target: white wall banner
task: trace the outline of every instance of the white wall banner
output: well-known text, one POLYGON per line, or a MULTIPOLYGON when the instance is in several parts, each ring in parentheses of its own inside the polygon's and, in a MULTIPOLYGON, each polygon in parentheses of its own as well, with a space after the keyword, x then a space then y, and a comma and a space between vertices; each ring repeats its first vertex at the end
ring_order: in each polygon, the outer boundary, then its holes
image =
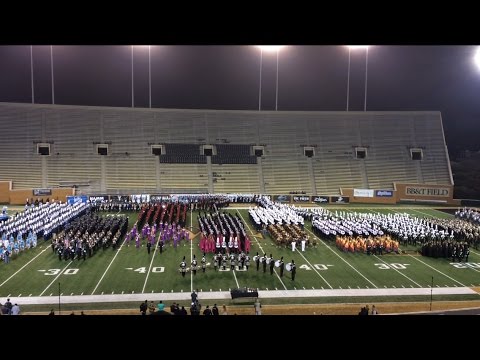
POLYGON ((354 189, 354 197, 374 197, 374 190, 372 189, 354 189))

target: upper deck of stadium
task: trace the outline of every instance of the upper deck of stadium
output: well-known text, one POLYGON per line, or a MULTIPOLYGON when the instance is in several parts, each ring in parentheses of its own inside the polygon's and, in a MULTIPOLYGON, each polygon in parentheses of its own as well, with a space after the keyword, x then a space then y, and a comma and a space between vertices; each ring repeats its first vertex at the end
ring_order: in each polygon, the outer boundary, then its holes
POLYGON ((367 112, 245 111, 222 110, 155 109, 32 104, 0 103, 0 120, 2 136, 0 171, 3 180, 13 180, 14 189, 67 186, 77 185, 79 193, 178 192, 238 192, 280 194, 296 191, 311 195, 324 194, 339 194, 341 188, 392 189, 394 182, 446 185, 453 185, 452 177, 440 111, 367 112), (49 156, 38 155, 38 144, 49 144, 49 156), (98 145, 108 147, 108 156, 98 155, 98 145), (212 156, 204 156, 204 145, 211 145, 212 156), (162 155, 152 155, 152 146, 161 147, 162 155), (412 160, 412 151, 420 156, 420 160, 412 160))

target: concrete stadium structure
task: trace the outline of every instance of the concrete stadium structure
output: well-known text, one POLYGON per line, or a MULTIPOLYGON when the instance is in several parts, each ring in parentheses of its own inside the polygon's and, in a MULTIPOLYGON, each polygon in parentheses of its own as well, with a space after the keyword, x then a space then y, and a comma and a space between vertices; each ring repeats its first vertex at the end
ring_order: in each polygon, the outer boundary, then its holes
POLYGON ((380 189, 394 189, 394 183, 439 185, 452 186, 453 182, 440 112, 315 112, 200 110, 124 108, 33 104, 0 103, 0 120, 2 136, 0 163, 1 180, 13 180, 13 189, 75 187, 77 192, 87 194, 220 192, 286 194, 293 191, 310 195, 325 194, 332 195, 341 194, 341 188, 380 189), (161 155, 152 155, 152 148, 162 149, 161 155), (99 147, 105 149, 107 156, 100 155, 99 147), (39 155, 40 150, 46 150, 49 156, 39 155), (204 156, 204 150, 211 151, 213 156, 204 156), (185 144, 185 153, 177 144, 185 144))

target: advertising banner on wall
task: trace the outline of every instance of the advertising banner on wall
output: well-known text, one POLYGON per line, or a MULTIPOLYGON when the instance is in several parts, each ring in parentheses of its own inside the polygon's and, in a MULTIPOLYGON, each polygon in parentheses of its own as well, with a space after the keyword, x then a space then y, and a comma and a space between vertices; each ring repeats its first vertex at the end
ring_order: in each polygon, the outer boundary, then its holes
POLYGON ((90 202, 98 202, 107 201, 109 200, 109 196, 107 195, 99 195, 95 196, 89 196, 89 198, 88 198, 90 202))
POLYGON ((38 196, 51 195, 52 194, 52 190, 50 189, 33 189, 33 194, 34 196, 38 196))
POLYGON ((375 190, 375 196, 378 197, 393 197, 393 190, 375 190))
POLYGON ((71 205, 76 204, 74 203, 81 202, 86 203, 88 198, 86 195, 81 195, 83 196, 67 196, 67 203, 71 205))
POLYGON ((150 195, 150 201, 153 202, 168 202, 170 199, 170 195, 150 195))
POLYGON ((374 190, 370 189, 354 189, 354 197, 373 197, 374 195, 374 190))
POLYGON ((336 196, 332 196, 331 199, 331 203, 340 204, 344 204, 349 203, 349 197, 336 196))
POLYGON ((273 196, 273 200, 274 202, 278 202, 289 203, 291 200, 291 196, 289 195, 275 195, 273 196))
POLYGON ((293 202, 310 202, 310 196, 302 195, 295 195, 291 198, 293 198, 293 202))
POLYGON ((312 202, 313 202, 321 204, 328 204, 329 202, 329 196, 312 196, 312 202))

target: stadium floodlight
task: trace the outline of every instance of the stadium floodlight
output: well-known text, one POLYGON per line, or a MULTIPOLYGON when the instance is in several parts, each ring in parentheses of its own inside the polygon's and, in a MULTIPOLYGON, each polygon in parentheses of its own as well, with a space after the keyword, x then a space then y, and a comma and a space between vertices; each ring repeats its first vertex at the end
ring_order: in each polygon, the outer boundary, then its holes
POLYGON ((365 88, 364 107, 364 111, 366 111, 367 91, 367 86, 368 64, 368 52, 369 46, 367 45, 351 45, 347 46, 349 50, 348 66, 347 85, 347 100, 346 111, 349 111, 349 96, 350 74, 350 64, 351 50, 355 50, 364 49, 366 54, 365 81, 365 88))
POLYGON ((480 47, 478 47, 476 52, 474 58, 475 63, 479 69, 480 71, 480 47))
POLYGON ((262 74, 263 52, 264 51, 274 53, 272 52, 276 52, 276 87, 275 108, 276 112, 278 109, 278 81, 279 59, 279 51, 286 46, 281 45, 269 45, 263 46, 257 45, 257 47, 261 50, 260 55, 260 68, 259 95, 259 112, 261 109, 261 96, 262 74))

